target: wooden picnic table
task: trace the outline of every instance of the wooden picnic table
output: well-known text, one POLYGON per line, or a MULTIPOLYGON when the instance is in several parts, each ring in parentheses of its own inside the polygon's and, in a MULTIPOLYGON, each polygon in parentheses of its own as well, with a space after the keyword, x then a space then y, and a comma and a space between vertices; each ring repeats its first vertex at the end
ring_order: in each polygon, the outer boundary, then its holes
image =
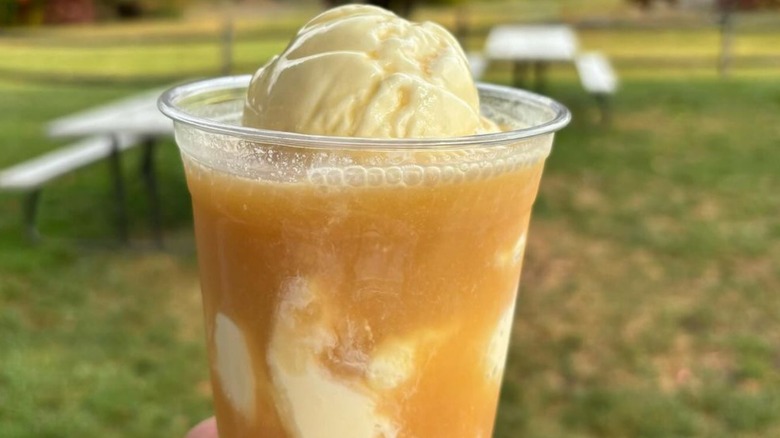
POLYGON ((485 47, 485 54, 488 60, 497 60, 513 62, 513 80, 516 86, 523 87, 530 66, 533 70, 535 81, 535 87, 538 91, 544 87, 546 71, 549 64, 553 62, 574 62, 578 51, 579 44, 575 32, 571 27, 564 25, 504 25, 494 27, 489 33, 485 47))

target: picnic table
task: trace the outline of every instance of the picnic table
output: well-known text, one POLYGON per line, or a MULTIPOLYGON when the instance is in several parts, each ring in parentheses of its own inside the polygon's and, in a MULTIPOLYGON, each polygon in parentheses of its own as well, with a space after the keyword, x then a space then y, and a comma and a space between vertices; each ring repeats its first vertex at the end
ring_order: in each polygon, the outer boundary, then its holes
POLYGON ((514 86, 525 88, 529 67, 534 71, 534 88, 540 92, 545 86, 547 68, 553 62, 574 64, 583 88, 595 97, 601 114, 601 123, 609 124, 609 98, 617 89, 617 77, 606 56, 597 52, 580 53, 579 42, 573 29, 566 25, 501 25, 491 29, 485 44, 485 60, 473 55, 472 70, 475 77, 479 77, 485 68, 485 64, 491 60, 510 61, 513 65, 513 78, 514 86))
POLYGON ((0 171, 0 189, 22 192, 26 194, 23 212, 27 234, 34 240, 39 236, 35 225, 37 206, 41 191, 48 182, 84 166, 104 160, 109 164, 114 193, 114 206, 120 240, 128 241, 128 226, 125 187, 120 157, 123 151, 139 146, 143 148, 140 171, 146 187, 149 199, 150 221, 154 239, 158 246, 162 245, 161 211, 154 162, 154 152, 157 139, 163 136, 171 136, 173 132, 172 122, 158 111, 156 102, 163 89, 154 89, 126 98, 57 119, 47 124, 46 131, 49 136, 55 138, 76 138, 75 142, 48 153, 0 171))
POLYGON ((171 120, 161 114, 157 108, 157 99, 165 89, 155 89, 54 120, 47 125, 47 132, 50 137, 73 137, 108 138, 112 139, 112 150, 110 155, 115 195, 115 207, 117 211, 117 225, 120 238, 125 242, 128 237, 128 224, 125 200, 125 190, 120 161, 119 138, 128 136, 138 140, 129 147, 137 145, 143 147, 143 152, 140 171, 148 193, 150 214, 150 224, 155 242, 162 246, 162 232, 160 200, 154 163, 155 147, 159 137, 173 135, 173 126, 171 120))
POLYGON ((515 86, 524 87, 529 67, 533 69, 536 90, 544 88, 547 67, 552 62, 574 62, 578 49, 579 44, 575 33, 571 27, 564 25, 502 25, 492 28, 486 41, 485 54, 488 60, 510 61, 513 65, 513 79, 515 86))

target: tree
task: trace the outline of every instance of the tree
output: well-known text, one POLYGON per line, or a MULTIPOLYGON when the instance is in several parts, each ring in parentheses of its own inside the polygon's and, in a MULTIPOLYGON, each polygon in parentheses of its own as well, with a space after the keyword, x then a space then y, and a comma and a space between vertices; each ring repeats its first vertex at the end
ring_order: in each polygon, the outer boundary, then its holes
MULTIPOLYGON (((649 10, 657 0, 628 0, 632 3, 638 5, 641 9, 645 10, 649 10)), ((678 0, 663 0, 671 6, 678 6, 678 0)))
MULTIPOLYGON (((417 5, 426 3, 429 4, 454 4, 459 3, 459 0, 367 0, 361 3, 364 3, 374 5, 392 11, 402 17, 409 17, 417 5)), ((326 6, 331 7, 352 3, 356 3, 355 1, 347 0, 324 0, 326 6)))

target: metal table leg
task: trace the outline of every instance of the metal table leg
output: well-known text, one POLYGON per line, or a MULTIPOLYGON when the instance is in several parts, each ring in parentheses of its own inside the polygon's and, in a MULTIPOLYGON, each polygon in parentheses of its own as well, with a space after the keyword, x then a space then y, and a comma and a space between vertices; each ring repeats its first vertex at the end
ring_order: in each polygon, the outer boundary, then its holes
POLYGON ((36 226, 36 221, 37 213, 41 191, 42 189, 38 188, 28 193, 26 197, 25 196, 23 211, 23 217, 25 232, 29 240, 33 242, 36 242, 40 240, 40 234, 36 226))
POLYGON ((112 136, 111 154, 109 158, 109 167, 113 184, 115 198, 114 203, 117 231, 120 242, 125 243, 129 242, 128 221, 128 216, 126 204, 126 193, 122 171, 119 146, 118 140, 116 136, 112 136))
POLYGON ((520 61, 515 61, 513 64, 513 85, 518 88, 524 88, 526 82, 528 71, 528 63, 520 61))
POLYGON ((143 155, 141 165, 141 173, 146 187, 149 204, 149 219, 154 241, 158 248, 163 248, 163 238, 160 199, 156 175, 154 159, 154 155, 156 144, 156 138, 150 137, 144 140, 143 147, 143 155))
POLYGON ((545 89, 546 85, 546 75, 549 67, 549 63, 543 61, 539 61, 534 63, 534 81, 535 79, 534 88, 536 92, 541 92, 545 89))

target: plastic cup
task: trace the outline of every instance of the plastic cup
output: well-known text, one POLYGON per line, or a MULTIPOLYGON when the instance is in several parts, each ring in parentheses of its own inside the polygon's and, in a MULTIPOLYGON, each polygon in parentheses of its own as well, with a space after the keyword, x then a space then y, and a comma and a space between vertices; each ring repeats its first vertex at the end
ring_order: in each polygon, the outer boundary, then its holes
POLYGON ((221 438, 328 437, 340 438, 408 437, 491 437, 509 340, 531 209, 554 133, 569 122, 569 110, 551 100, 525 91, 492 85, 479 85, 483 114, 505 127, 504 132, 443 139, 372 139, 316 136, 261 130, 239 126, 249 75, 206 80, 176 87, 161 95, 159 109, 173 120, 192 199, 215 411, 221 438))

